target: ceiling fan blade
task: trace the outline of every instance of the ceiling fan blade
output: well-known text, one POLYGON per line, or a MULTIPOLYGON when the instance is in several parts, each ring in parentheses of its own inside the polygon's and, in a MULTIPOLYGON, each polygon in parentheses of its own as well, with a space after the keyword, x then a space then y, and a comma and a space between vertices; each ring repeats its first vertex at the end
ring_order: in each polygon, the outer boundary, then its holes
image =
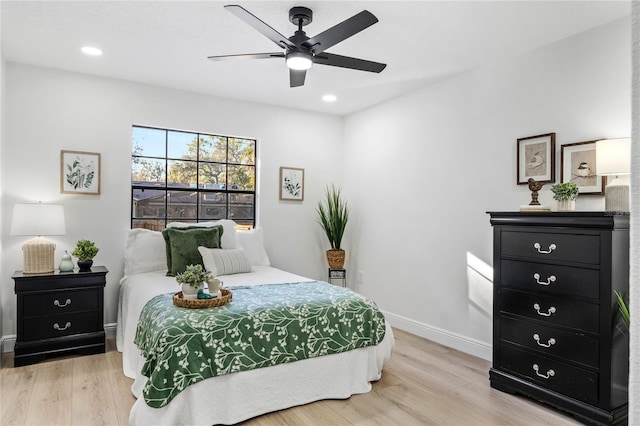
POLYGON ((365 71, 379 73, 386 68, 386 64, 350 57, 327 53, 323 53, 313 57, 313 62, 319 64, 339 67, 365 71))
POLYGON ((215 56, 209 56, 208 59, 215 61, 233 61, 237 60, 258 59, 283 58, 285 57, 284 53, 278 52, 273 53, 268 53, 246 54, 225 55, 215 56))
POLYGON ((239 5, 226 5, 225 8, 226 9, 251 26, 259 32, 264 35, 275 43, 280 47, 284 49, 292 48, 293 47, 297 47, 289 41, 287 37, 284 36, 264 22, 239 5))
POLYGON ((306 47, 312 50, 313 54, 318 54, 376 23, 378 20, 373 14, 365 10, 309 39, 302 44, 306 47))
POLYGON ((296 87, 303 86, 305 81, 306 74, 306 70, 296 70, 290 69, 290 87, 296 87))

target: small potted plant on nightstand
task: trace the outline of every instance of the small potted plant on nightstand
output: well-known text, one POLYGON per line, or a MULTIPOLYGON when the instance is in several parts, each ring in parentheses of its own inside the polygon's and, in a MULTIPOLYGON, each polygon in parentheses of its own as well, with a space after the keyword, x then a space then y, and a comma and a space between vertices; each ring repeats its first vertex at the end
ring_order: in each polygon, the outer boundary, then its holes
POLYGON ((558 201, 558 211, 571 211, 575 210, 575 201, 578 196, 579 190, 576 184, 572 182, 565 182, 563 183, 556 184, 551 187, 551 190, 554 194, 553 198, 558 201))
POLYGON ((91 271, 91 267, 93 263, 93 259, 97 254, 99 250, 95 245, 95 243, 89 240, 78 240, 76 246, 71 254, 79 260, 77 262, 80 272, 87 272, 91 271))

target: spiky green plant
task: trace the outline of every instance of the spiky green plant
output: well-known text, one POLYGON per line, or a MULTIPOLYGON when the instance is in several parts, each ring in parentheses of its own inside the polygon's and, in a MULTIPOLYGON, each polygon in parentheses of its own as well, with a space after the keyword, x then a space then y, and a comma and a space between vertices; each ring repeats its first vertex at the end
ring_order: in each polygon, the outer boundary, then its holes
POLYGON ((341 197, 341 188, 332 185, 326 187, 324 200, 319 201, 317 209, 318 217, 318 222, 324 230, 332 249, 341 249, 341 243, 349 217, 349 208, 347 202, 341 197))
POLYGON ((622 318, 628 330, 630 326, 630 313, 622 295, 616 290, 614 291, 615 293, 617 298, 619 310, 622 314, 622 318))

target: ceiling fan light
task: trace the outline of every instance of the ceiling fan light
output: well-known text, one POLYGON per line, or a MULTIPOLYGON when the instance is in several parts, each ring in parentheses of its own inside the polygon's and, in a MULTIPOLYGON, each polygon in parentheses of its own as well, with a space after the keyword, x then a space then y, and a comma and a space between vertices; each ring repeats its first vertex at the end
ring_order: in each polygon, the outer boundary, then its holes
POLYGON ((286 57, 286 63, 288 67, 293 70, 297 70, 299 71, 303 70, 307 70, 311 68, 312 62, 310 55, 306 54, 302 52, 290 52, 286 57))

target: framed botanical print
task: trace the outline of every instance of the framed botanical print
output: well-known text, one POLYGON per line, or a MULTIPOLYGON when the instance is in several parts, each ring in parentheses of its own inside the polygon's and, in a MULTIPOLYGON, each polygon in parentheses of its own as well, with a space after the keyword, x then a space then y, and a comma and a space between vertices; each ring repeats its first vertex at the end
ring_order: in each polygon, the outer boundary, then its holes
POLYGON ((528 184, 528 179, 533 178, 536 182, 549 183, 555 182, 555 133, 550 133, 517 139, 517 184, 528 184))
POLYGON ((304 169, 300 168, 286 167, 280 167, 280 200, 303 201, 304 197, 304 169))
POLYGON ((596 168, 596 140, 566 144, 561 146, 561 182, 573 182, 578 186, 579 194, 591 194, 600 195, 604 194, 604 188, 606 184, 604 176, 598 176, 596 168))
POLYGON ((96 195, 100 194, 100 173, 101 169, 100 158, 100 153, 87 152, 81 151, 71 151, 61 150, 60 192, 64 194, 85 194, 96 195))

